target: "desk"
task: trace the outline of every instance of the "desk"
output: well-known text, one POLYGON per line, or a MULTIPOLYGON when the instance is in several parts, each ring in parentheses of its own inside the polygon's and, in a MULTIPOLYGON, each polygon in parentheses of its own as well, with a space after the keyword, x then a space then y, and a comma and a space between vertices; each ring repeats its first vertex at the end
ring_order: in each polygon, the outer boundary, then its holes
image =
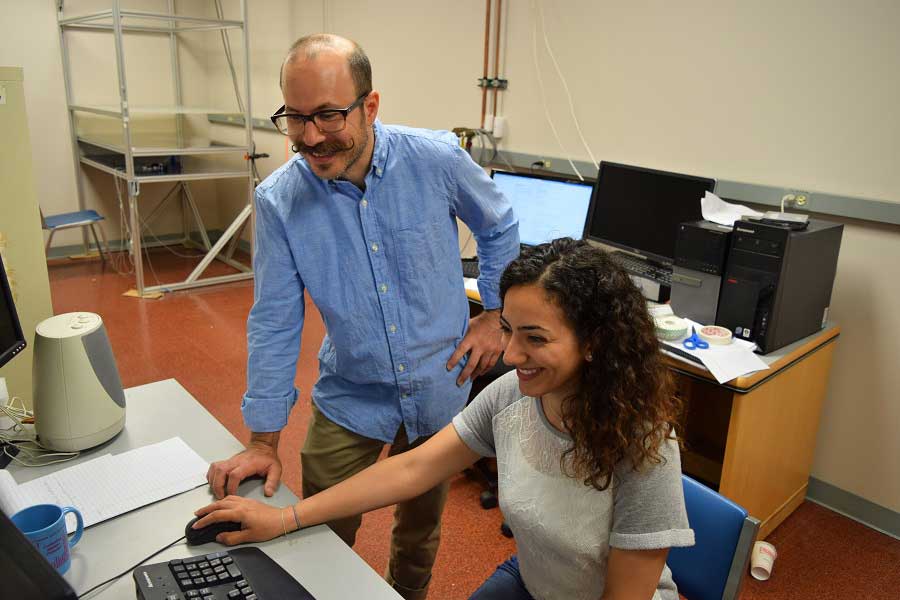
POLYGON ((704 368, 666 356, 667 364, 674 374, 677 391, 686 402, 685 439, 687 450, 682 454, 683 470, 717 488, 720 493, 741 505, 761 521, 758 538, 764 538, 801 504, 805 498, 814 454, 821 407, 826 393, 833 352, 841 328, 829 323, 824 330, 761 358, 770 365, 770 370, 754 373, 719 385, 704 368))
MULTIPOLYGON (((180 435, 200 456, 209 461, 224 459, 243 449, 242 445, 220 424, 174 379, 126 389, 127 408, 125 429, 109 443, 84 453, 76 461, 39 468, 24 468, 14 463, 9 469, 20 483, 105 453, 115 454, 180 435)), ((77 593, 81 593, 136 563, 182 535, 186 524, 195 509, 213 500, 208 488, 204 486, 89 527, 72 554, 72 567, 65 576, 77 593)), ((320 525, 257 545, 299 581, 319 600, 340 600, 351 598, 397 600, 401 597, 374 571, 326 526, 320 525)), ((262 492, 262 481, 254 480, 241 485, 239 494, 280 505, 296 502, 296 498, 283 484, 272 498, 266 499, 262 492)), ((188 548, 182 541, 149 561, 153 563, 225 549, 216 543, 188 548)), ((130 573, 89 597, 109 599, 135 599, 133 580, 130 573)))

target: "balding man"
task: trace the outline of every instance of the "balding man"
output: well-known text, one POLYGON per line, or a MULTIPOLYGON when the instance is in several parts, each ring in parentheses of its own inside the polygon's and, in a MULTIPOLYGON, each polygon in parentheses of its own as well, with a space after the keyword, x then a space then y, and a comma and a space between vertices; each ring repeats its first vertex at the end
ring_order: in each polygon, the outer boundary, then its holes
MULTIPOLYGON (((281 78, 284 105, 271 119, 292 140, 297 155, 263 181, 256 193, 255 302, 248 320, 248 386, 242 405, 244 421, 253 433, 247 451, 211 466, 207 478, 217 498, 236 492, 239 481, 253 474, 266 477, 265 494, 274 494, 282 469, 277 452, 278 438, 298 395, 293 383, 304 318, 304 292, 308 293, 322 315, 327 332, 319 352, 319 377, 312 391, 312 417, 301 457, 304 497, 320 492, 374 463, 386 442, 393 456, 418 445, 447 424, 466 402, 471 378, 491 369, 501 351, 498 282, 503 267, 519 253, 518 226, 509 204, 482 169, 463 151, 452 134, 382 124, 377 118, 380 96, 372 87, 370 60, 356 43, 336 36, 321 34, 301 38, 291 48, 283 64, 281 78), (481 271, 478 285, 486 311, 469 320, 458 248, 457 216, 468 225, 477 240, 481 271)), ((446 482, 414 500, 397 505, 387 580, 405 599, 425 598, 440 535, 440 519, 448 488, 446 482)), ((361 516, 328 523, 347 544, 353 545, 361 516)), ((232 520, 252 522, 263 504, 236 503, 232 520)), ((223 544, 252 541, 246 531, 220 535, 223 544)), ((300 527, 287 507, 287 532, 300 527)))

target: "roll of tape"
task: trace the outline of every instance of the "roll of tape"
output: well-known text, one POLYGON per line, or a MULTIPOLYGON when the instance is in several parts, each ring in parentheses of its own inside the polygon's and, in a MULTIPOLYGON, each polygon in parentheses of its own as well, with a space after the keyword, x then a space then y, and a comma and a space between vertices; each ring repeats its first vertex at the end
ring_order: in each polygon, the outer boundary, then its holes
POLYGON ((685 336, 688 331, 688 325, 685 320, 675 316, 665 316, 654 320, 657 338, 670 341, 679 339, 685 336))
POLYGON ((724 327, 714 326, 703 326, 697 333, 700 338, 712 345, 727 345, 731 343, 732 339, 732 333, 724 327))

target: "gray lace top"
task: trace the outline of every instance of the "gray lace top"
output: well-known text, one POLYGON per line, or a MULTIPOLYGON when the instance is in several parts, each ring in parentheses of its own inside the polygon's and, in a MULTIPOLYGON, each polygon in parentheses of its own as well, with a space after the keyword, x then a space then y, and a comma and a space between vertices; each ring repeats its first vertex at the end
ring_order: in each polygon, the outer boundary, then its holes
MULTIPOLYGON (((539 399, 521 395, 515 372, 510 372, 491 384, 453 420, 453 425, 466 445, 483 456, 497 456, 500 507, 516 538, 521 575, 529 592, 538 600, 556 598, 597 600, 604 589, 607 559, 610 547, 629 550, 652 549, 694 545, 694 535, 688 524, 683 497, 678 446, 672 439, 662 447, 663 464, 646 466, 641 470, 621 469, 612 486, 600 492, 579 480, 566 476, 560 468, 560 456, 571 444, 571 438, 551 426, 543 412, 539 399)), ((669 568, 664 567, 654 600, 679 600, 669 568)))

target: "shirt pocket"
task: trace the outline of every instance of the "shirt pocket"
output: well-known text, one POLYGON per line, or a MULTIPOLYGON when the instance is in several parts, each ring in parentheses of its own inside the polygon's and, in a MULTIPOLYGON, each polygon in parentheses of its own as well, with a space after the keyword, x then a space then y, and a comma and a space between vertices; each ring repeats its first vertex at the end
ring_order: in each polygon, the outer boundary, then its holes
POLYGON ((412 310, 417 324, 427 325, 430 314, 441 309, 448 304, 448 295, 453 292, 452 278, 455 271, 451 265, 451 259, 446 238, 451 227, 448 222, 449 216, 444 216, 392 230, 391 234, 397 252, 396 257, 403 298, 408 307, 412 310))

